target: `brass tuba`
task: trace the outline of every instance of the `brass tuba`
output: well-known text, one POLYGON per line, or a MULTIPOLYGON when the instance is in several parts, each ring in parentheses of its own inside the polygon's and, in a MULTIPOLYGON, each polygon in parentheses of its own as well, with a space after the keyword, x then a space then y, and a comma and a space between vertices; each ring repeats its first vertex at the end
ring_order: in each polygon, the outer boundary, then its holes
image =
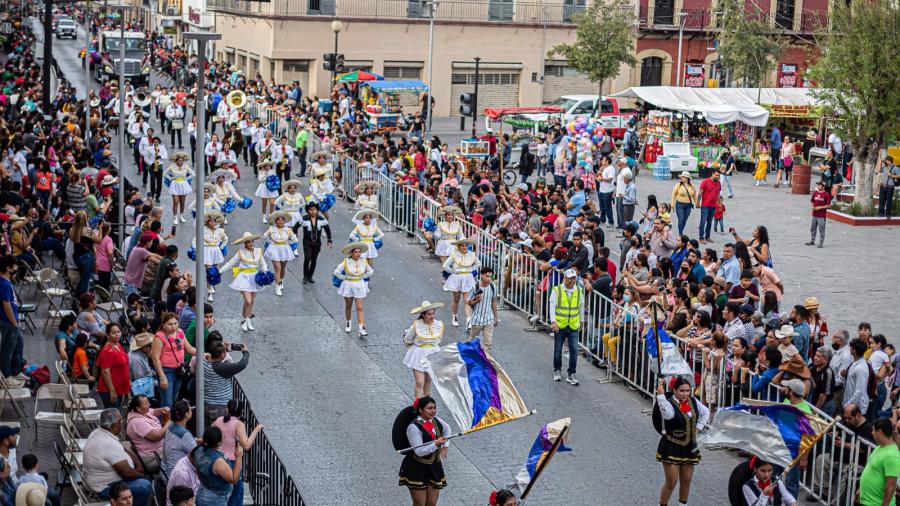
POLYGON ((240 90, 233 90, 227 94, 226 99, 226 103, 230 106, 236 109, 239 109, 245 106, 247 99, 246 93, 240 90))
POLYGON ((136 91, 134 95, 133 102, 136 106, 141 108, 145 107, 149 105, 151 100, 151 96, 149 90, 146 88, 141 88, 136 91))

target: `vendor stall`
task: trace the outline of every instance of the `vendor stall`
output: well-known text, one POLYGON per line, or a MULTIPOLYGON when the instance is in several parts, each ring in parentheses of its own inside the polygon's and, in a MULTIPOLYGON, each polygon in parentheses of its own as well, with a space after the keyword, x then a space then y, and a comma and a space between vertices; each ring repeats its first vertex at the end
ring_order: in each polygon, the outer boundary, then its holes
POLYGON ((400 104, 400 93, 423 93, 428 91, 428 86, 424 82, 416 80, 371 80, 360 83, 360 93, 364 104, 369 128, 377 133, 396 129, 402 114, 402 108, 400 104))
MULTIPOLYGON (((492 121, 499 121, 499 138, 503 139, 503 131, 504 121, 510 117, 514 118, 518 121, 523 119, 525 114, 532 114, 543 113, 555 115, 560 119, 565 110, 558 106, 546 105, 547 106, 527 107, 493 108, 488 108, 484 110, 485 117, 492 121)), ((504 171, 505 162, 502 156, 500 158, 500 173, 503 175, 504 181, 510 184, 509 177, 504 171)), ((536 132, 539 127, 536 123, 529 126, 536 132)), ((515 182, 515 174, 511 174, 511 182, 515 182)), ((519 139, 526 138, 520 135, 519 139)))

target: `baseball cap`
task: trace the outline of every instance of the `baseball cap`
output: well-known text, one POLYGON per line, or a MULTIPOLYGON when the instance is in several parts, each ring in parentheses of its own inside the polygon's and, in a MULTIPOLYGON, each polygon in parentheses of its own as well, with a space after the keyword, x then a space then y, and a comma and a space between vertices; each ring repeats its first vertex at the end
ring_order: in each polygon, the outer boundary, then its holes
POLYGON ((575 278, 577 277, 577 273, 575 269, 565 269, 564 274, 565 278, 575 278))
POLYGON ((739 311, 748 315, 752 315, 754 313, 754 309, 752 305, 748 304, 744 304, 740 306, 739 311))
POLYGON ((4 425, 0 425, 0 440, 5 439, 11 436, 20 434, 21 428, 4 425))
POLYGON ((803 381, 799 379, 794 378, 781 382, 781 386, 788 388, 793 391, 797 395, 804 395, 805 387, 803 381))

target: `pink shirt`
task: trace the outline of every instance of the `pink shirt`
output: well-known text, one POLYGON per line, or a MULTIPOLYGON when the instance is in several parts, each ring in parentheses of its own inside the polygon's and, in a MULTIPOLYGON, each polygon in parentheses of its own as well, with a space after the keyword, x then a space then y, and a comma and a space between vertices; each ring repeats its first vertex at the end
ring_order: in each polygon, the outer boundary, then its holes
POLYGON ((114 246, 112 238, 108 235, 103 238, 99 244, 95 244, 95 262, 97 270, 101 272, 109 272, 112 270, 109 252, 113 250, 114 246))
POLYGON ((780 279, 773 269, 766 266, 760 266, 760 273, 758 277, 760 284, 760 295, 764 295, 766 291, 771 291, 775 292, 778 301, 783 301, 783 293, 777 286, 781 281, 780 279))
POLYGON ((169 337, 162 332, 157 332, 154 337, 162 342, 162 348, 160 352, 160 364, 165 368, 178 368, 184 362, 185 336, 183 331, 179 329, 175 337, 169 337))
POLYGON ((211 425, 220 429, 222 433, 222 441, 220 449, 228 460, 235 460, 235 451, 237 442, 236 429, 237 424, 241 422, 238 418, 232 417, 228 422, 224 422, 224 417, 220 417, 211 425))
POLYGON ((143 414, 136 412, 129 412, 126 422, 127 424, 127 433, 131 441, 136 452, 142 457, 152 457, 154 452, 163 453, 164 437, 157 441, 149 441, 145 436, 152 431, 161 428, 161 424, 158 418, 153 415, 153 409, 149 413, 143 414))

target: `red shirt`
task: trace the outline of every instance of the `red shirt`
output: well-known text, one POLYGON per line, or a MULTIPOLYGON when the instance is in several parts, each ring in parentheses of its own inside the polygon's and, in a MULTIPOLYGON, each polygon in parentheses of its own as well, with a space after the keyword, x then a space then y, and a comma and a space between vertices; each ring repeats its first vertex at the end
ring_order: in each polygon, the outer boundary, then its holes
POLYGON ((106 382, 102 379, 102 369, 109 369, 111 380, 118 396, 125 396, 130 390, 130 380, 129 361, 127 355, 120 345, 111 346, 107 343, 101 350, 97 358, 97 364, 101 372, 98 376, 97 387, 97 392, 109 392, 106 382))
POLYGON ((608 258, 607 261, 607 272, 610 276, 612 285, 615 286, 616 284, 616 270, 617 268, 615 262, 608 258))
MULTIPOLYGON (((812 195, 810 200, 813 207, 824 206, 830 205, 832 198, 831 194, 827 192, 821 191, 815 191, 812 195)), ((812 210, 812 217, 820 217, 825 218, 828 209, 822 209, 820 210, 812 210)))
POLYGON ((718 197, 721 191, 721 183, 710 178, 706 178, 700 185, 701 199, 701 207, 709 207, 716 208, 718 201, 718 197))

